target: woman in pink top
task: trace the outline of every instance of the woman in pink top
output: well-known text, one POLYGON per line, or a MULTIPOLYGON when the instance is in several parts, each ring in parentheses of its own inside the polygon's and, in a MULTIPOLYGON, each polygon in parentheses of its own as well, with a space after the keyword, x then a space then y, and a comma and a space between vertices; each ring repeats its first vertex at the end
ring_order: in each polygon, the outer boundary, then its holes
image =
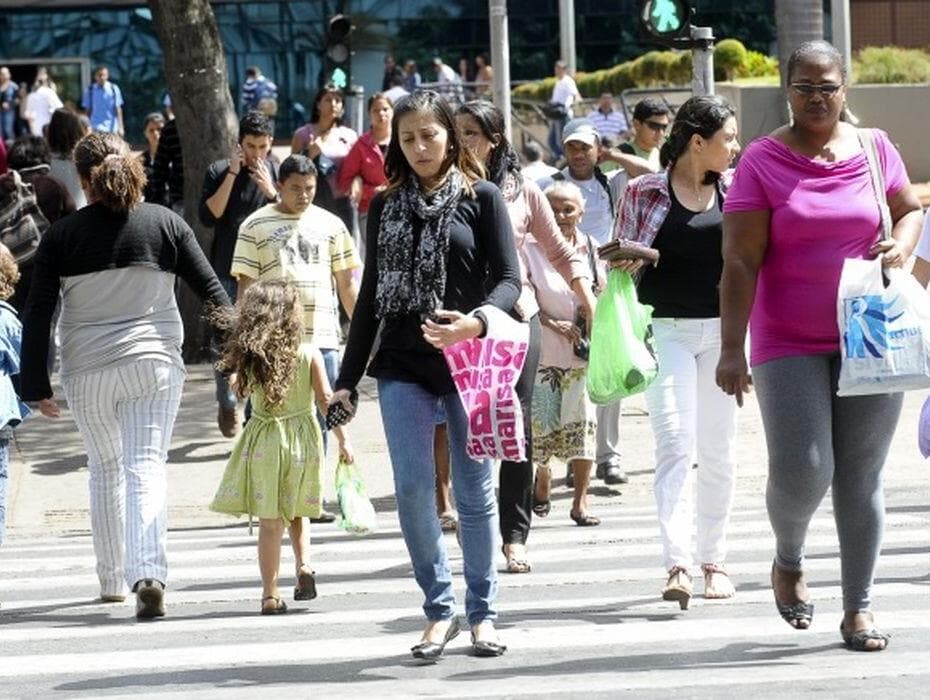
POLYGON ((792 55, 787 68, 788 96, 795 122, 749 145, 738 167, 724 207, 724 267, 721 285, 722 346, 716 382, 740 404, 750 385, 744 347, 747 320, 751 325, 751 362, 770 455, 766 502, 777 545, 771 575, 775 602, 780 615, 796 629, 808 629, 814 612, 803 570, 803 553, 808 524, 830 486, 839 538, 844 612, 840 633, 849 649, 874 652, 886 648, 889 638, 874 627, 870 596, 883 530, 882 470, 903 402, 900 394, 836 397, 840 359, 836 306, 838 282, 844 259, 881 257, 886 266, 901 267, 911 254, 920 231, 922 213, 900 157, 883 131, 873 130, 894 225, 892 240, 880 241, 880 215, 857 129, 840 120, 846 94, 844 63, 838 51, 825 41, 803 43, 792 55))
POLYGON ((347 192, 339 187, 338 174, 340 167, 358 138, 356 131, 341 124, 344 113, 344 97, 342 91, 328 83, 316 95, 309 123, 297 129, 292 138, 292 153, 305 155, 313 160, 325 183, 318 184, 317 195, 314 203, 339 216, 351 233, 354 227, 351 204, 347 192))
MULTIPOLYGON (((548 260, 544 250, 534 239, 527 237, 521 249, 521 256, 528 270, 529 280, 535 290, 542 330, 542 346, 533 394, 532 413, 535 461, 538 469, 546 470, 546 485, 548 491, 548 462, 553 458, 565 461, 572 471, 574 495, 569 516, 580 526, 597 526, 601 521, 587 512, 587 490, 596 453, 597 412, 587 393, 586 385, 588 344, 584 333, 584 319, 577 296, 548 260)), ((564 238, 577 255, 588 262, 593 287, 599 290, 606 280, 606 265, 596 257, 597 242, 576 228, 584 212, 584 198, 579 188, 572 183, 558 182, 546 188, 545 194, 564 238)))
MULTIPOLYGON (((562 237, 551 210, 537 184, 521 177, 518 156, 504 134, 504 121, 500 110, 487 101, 471 101, 461 106, 456 115, 457 126, 462 133, 463 141, 486 167, 488 179, 501 189, 507 206, 520 259, 522 287, 515 309, 530 325, 530 346, 523 371, 516 387, 525 416, 531 416, 533 387, 539 358, 541 330, 535 293, 529 282, 522 248, 526 240, 534 240, 541 246, 550 262, 577 296, 586 319, 592 319, 594 303, 587 260, 578 255, 562 237)), ((502 462, 500 473, 499 506, 501 535, 509 573, 526 573, 530 568, 525 549, 532 512, 542 517, 548 514, 550 505, 547 499, 534 504, 532 439, 531 420, 526 420, 527 442, 527 459, 523 462, 502 462)), ((544 486, 548 494, 548 480, 544 486)))

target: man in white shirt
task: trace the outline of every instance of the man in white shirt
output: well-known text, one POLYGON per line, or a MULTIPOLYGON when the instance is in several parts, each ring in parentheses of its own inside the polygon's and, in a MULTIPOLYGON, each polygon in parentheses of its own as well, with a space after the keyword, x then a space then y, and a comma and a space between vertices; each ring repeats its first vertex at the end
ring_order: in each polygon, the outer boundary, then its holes
MULTIPOLYGON (((613 234, 616 210, 629 178, 654 170, 644 159, 612 150, 607 154, 601 149, 600 134, 589 119, 579 118, 566 123, 563 132, 563 144, 568 166, 551 177, 540 179, 539 184, 544 191, 552 182, 561 180, 573 183, 581 190, 585 202, 584 213, 577 227, 579 231, 590 236, 599 245, 609 242, 613 234), (598 160, 606 157, 618 163, 621 167, 605 175, 598 166, 598 160)), ((619 437, 620 401, 613 404, 597 407, 597 433, 596 476, 611 485, 625 483, 629 480, 620 465, 619 437)))
POLYGON ((558 172, 558 169, 545 163, 543 159, 543 152, 541 147, 536 141, 528 141, 523 148, 523 154, 526 164, 520 169, 524 177, 536 181, 549 177, 558 172))
POLYGON ((436 80, 439 85, 438 92, 450 99, 457 98, 460 102, 463 101, 463 92, 460 77, 450 66, 446 65, 440 57, 433 58, 433 64, 436 75, 436 80))
POLYGON ((25 116, 28 122, 31 135, 43 137, 45 127, 50 122, 52 113, 57 109, 63 107, 63 103, 55 91, 49 84, 50 80, 44 69, 40 69, 36 79, 36 88, 26 97, 25 116))
POLYGON ((573 118, 573 106, 576 101, 582 99, 574 80, 567 70, 567 63, 563 60, 559 60, 554 65, 554 72, 556 80, 549 103, 563 113, 558 116, 552 115, 549 136, 549 145, 555 157, 559 158, 563 155, 562 144, 562 134, 563 128, 567 121, 573 118))

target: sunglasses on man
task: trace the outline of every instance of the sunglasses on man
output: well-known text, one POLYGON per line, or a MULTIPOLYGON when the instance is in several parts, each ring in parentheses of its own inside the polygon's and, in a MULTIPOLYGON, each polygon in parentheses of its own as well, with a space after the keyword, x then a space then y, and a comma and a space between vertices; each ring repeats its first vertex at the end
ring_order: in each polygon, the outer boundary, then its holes
POLYGON ((656 132, 662 132, 667 131, 670 125, 669 123, 662 123, 654 121, 648 120, 644 122, 647 127, 656 132))

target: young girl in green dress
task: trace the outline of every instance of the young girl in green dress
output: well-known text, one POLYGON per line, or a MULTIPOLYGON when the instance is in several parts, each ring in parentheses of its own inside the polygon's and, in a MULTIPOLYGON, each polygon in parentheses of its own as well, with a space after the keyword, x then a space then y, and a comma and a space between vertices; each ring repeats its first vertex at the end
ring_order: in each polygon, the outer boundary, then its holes
MULTIPOLYGON (((266 281, 253 283, 236 306, 219 368, 235 375, 232 383, 240 399, 251 396, 252 413, 231 454, 220 485, 210 507, 214 511, 238 515, 257 515, 260 521, 258 555, 263 586, 261 614, 278 614, 288 610, 277 589, 282 537, 285 524, 289 526, 298 579, 294 594, 295 601, 316 598, 314 573, 309 566, 300 518, 319 516, 321 509, 320 473, 325 454, 314 404, 324 413, 331 393, 320 351, 301 342, 303 308, 296 290, 284 281, 266 281)), ((339 447, 341 460, 354 461, 344 432, 337 427, 334 431, 339 447)))

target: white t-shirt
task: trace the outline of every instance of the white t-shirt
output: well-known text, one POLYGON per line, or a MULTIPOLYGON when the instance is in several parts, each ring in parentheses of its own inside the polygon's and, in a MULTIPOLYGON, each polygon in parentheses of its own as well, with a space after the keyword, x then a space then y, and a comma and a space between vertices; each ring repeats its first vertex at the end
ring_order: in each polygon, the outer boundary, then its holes
MULTIPOLYGON (((564 176, 564 181, 576 185, 581 191, 585 201, 585 210, 581 221, 577 226, 578 230, 590 236, 600 245, 610 242, 613 234, 615 212, 628 181, 628 175, 621 169, 604 174, 608 178, 611 194, 609 195, 599 180, 593 176, 587 180, 576 180, 571 175, 567 167, 561 171, 564 176), (615 209, 611 209, 611 195, 615 209)), ((539 180, 538 184, 543 191, 554 182, 551 176, 539 180)))
POLYGON ((558 169, 539 160, 522 167, 521 172, 524 177, 538 182, 544 178, 550 177, 558 171, 558 169))
POLYGON ((382 94, 390 100, 392 105, 396 104, 400 99, 410 94, 403 86, 393 86, 382 94))
POLYGON ((557 81, 554 86, 550 102, 564 105, 568 111, 569 118, 573 117, 571 108, 578 93, 576 84, 573 78, 566 73, 562 78, 557 81))
POLYGON ((43 136, 43 129, 50 122, 52 113, 64 105, 55 91, 47 86, 41 86, 27 96, 26 107, 26 113, 31 119, 31 132, 33 136, 43 136))

